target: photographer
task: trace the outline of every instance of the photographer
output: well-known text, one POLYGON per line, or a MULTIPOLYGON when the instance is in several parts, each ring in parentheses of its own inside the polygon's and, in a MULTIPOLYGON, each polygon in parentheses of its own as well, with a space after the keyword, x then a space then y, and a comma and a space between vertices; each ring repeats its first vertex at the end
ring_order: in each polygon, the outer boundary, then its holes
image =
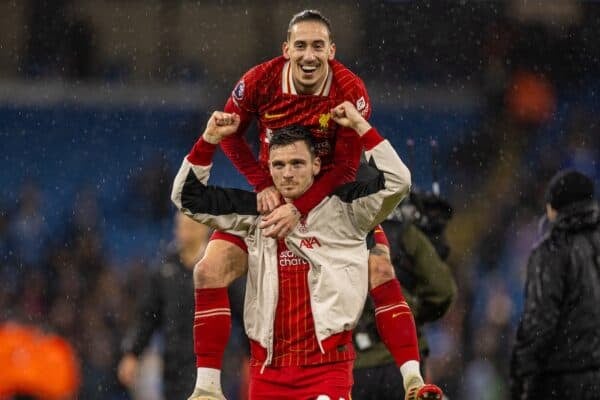
MULTIPOLYGON (((449 267, 443 260, 450 254, 443 233, 452 211, 449 205, 437 196, 413 191, 408 199, 404 201, 388 219, 381 224, 388 237, 391 261, 416 321, 422 366, 429 351, 426 339, 422 333, 423 324, 440 319, 448 309, 456 293, 456 285, 449 267)), ((394 399, 403 398, 404 394, 401 377, 391 356, 381 341, 377 332, 372 303, 368 302, 354 334, 355 345, 358 350, 354 368, 354 378, 355 382, 352 397, 358 399, 394 399)))

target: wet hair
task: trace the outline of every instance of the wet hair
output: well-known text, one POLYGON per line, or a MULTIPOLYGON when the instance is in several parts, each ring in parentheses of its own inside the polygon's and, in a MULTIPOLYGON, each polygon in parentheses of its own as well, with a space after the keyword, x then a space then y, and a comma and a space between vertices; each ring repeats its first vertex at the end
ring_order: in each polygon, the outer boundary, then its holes
POLYGON ((315 158, 315 148, 311 131, 303 126, 297 125, 291 125, 274 131, 269 141, 269 151, 277 147, 287 146, 299 141, 303 141, 306 145, 311 155, 315 158))
POLYGON ((287 39, 289 40, 292 28, 296 24, 300 22, 309 21, 314 21, 322 23, 327 29, 329 37, 330 42, 333 42, 333 36, 330 22, 328 18, 323 15, 320 11, 312 9, 308 9, 300 12, 292 16, 288 26, 287 39))

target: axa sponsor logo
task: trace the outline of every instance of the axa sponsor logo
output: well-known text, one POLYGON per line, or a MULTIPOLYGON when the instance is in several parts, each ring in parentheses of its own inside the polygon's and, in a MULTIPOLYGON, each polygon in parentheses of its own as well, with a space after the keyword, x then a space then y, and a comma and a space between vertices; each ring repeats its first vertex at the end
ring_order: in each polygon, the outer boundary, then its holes
POLYGON ((303 248, 312 249, 316 247, 321 247, 321 245, 319 241, 316 237, 310 237, 308 238, 302 239, 300 242, 300 248, 303 248))

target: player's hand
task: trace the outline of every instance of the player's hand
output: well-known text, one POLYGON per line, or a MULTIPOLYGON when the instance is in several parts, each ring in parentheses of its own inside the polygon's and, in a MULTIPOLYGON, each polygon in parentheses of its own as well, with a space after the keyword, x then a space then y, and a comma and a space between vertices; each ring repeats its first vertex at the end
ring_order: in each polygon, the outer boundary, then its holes
POLYGON ((288 235, 293 230, 300 220, 300 213, 293 204, 288 203, 278 207, 273 211, 267 215, 263 216, 259 226, 263 231, 264 235, 268 237, 281 239, 288 235))
POLYGON ((234 113, 227 113, 219 111, 215 111, 208 120, 206 128, 202 135, 203 139, 207 142, 213 144, 218 144, 223 138, 236 132, 240 123, 240 116, 234 113))
POLYGON ((409 387, 404 400, 442 400, 443 396, 443 392, 438 386, 431 384, 425 384, 425 385, 409 387))
POLYGON ((273 185, 264 189, 257 194, 257 210, 260 214, 264 214, 269 213, 277 208, 281 203, 281 196, 278 190, 273 185))
POLYGON ((138 371, 138 360, 136 356, 130 353, 124 355, 120 362, 119 362, 117 374, 119 380, 125 387, 130 388, 134 386, 138 371))
POLYGON ((361 136, 369 130, 371 126, 364 118, 352 103, 345 101, 344 102, 335 107, 331 111, 332 119, 339 125, 353 129, 361 136))

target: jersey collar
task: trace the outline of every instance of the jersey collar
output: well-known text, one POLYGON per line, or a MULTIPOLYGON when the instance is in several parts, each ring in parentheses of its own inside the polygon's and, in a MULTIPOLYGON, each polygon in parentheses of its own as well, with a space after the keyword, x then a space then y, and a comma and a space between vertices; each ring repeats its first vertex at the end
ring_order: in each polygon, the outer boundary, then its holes
MULTIPOLYGON (((291 66, 289 60, 283 65, 282 78, 282 93, 286 94, 290 94, 297 95, 297 92, 291 76, 291 66)), ((318 92, 317 96, 328 96, 330 92, 332 80, 332 71, 330 66, 328 66, 328 75, 322 86, 318 92)))

